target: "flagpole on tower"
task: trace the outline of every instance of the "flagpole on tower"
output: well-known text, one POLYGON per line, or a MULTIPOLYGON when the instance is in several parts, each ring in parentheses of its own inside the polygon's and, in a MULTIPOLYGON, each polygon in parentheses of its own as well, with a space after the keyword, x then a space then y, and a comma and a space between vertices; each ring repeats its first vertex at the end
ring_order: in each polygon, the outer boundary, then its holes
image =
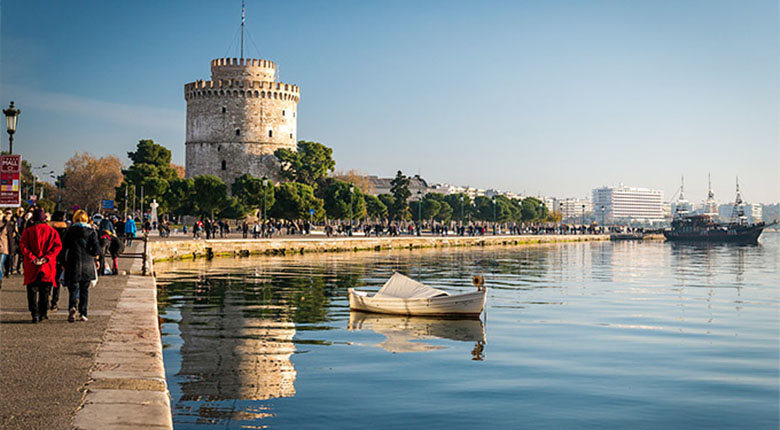
POLYGON ((243 54, 244 36, 245 14, 245 4, 244 0, 242 0, 241 21, 241 42, 240 52, 242 60, 244 58, 243 54))

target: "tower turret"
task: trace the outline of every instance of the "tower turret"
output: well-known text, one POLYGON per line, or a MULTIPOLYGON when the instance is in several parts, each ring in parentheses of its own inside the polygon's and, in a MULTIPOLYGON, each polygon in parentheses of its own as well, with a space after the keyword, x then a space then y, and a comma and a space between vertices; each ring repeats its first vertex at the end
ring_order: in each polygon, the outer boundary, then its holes
POLYGON ((186 143, 186 176, 191 177, 207 174, 218 176, 229 186, 237 177, 247 173, 257 177, 268 176, 278 180, 277 160, 272 155, 279 147, 296 151, 297 133, 297 104, 300 98, 300 90, 297 86, 275 81, 276 66, 272 61, 260 59, 219 58, 211 61, 211 80, 190 82, 183 87, 187 104, 186 143))

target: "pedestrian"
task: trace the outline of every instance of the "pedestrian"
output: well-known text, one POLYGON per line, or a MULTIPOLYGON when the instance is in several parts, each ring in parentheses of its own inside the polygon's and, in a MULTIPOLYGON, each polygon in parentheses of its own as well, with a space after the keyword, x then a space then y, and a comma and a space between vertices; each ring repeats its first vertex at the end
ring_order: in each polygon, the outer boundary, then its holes
MULTIPOLYGON (((58 302, 62 291, 65 287, 62 278, 64 267, 64 252, 61 251, 56 258, 56 270, 55 283, 53 284, 51 293, 50 310, 56 312, 58 309, 58 302)), ((65 213, 62 211, 55 211, 52 215, 52 219, 48 224, 57 231, 57 232, 61 242, 64 241, 64 236, 68 226, 65 220, 65 213)))
POLYGON ((124 229, 126 241, 128 247, 132 246, 132 241, 135 236, 137 229, 136 224, 134 220, 131 215, 128 215, 125 224, 124 229))
POLYGON ((13 214, 10 209, 0 216, 0 288, 2 288, 2 284, 5 262, 10 253, 10 245, 13 241, 13 233, 15 229, 15 225, 13 219, 13 214))
POLYGON ((77 308, 82 321, 87 321, 88 298, 90 283, 97 278, 95 259, 99 252, 100 246, 97 233, 93 227, 88 223, 89 219, 87 213, 79 209, 73 216, 73 223, 67 231, 63 245, 63 252, 65 252, 65 283, 68 287, 69 293, 69 311, 68 322, 74 322, 77 308))
POLYGON ((124 245, 122 241, 115 235, 111 235, 111 241, 108 248, 112 259, 112 275, 118 275, 118 258, 120 254, 124 251, 124 245))
POLYGON ((48 319, 47 314, 50 288, 55 281, 56 273, 56 258, 62 248, 62 244, 55 229, 46 224, 46 216, 44 211, 39 208, 33 211, 31 219, 31 225, 24 230, 20 242, 20 249, 23 256, 24 272, 24 282, 27 288, 28 308, 32 316, 32 323, 48 319))

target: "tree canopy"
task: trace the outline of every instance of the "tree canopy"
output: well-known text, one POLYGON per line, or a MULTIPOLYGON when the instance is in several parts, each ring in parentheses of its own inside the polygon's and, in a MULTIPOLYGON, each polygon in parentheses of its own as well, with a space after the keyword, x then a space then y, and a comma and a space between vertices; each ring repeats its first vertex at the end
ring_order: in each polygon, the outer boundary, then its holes
POLYGON ((316 198, 312 187, 308 185, 295 182, 286 182, 279 185, 275 191, 276 201, 270 212, 271 217, 289 220, 309 219, 310 215, 310 210, 315 210, 312 219, 317 220, 321 220, 325 214, 323 199, 316 198))
MULTIPOLYGON (((170 150, 148 139, 139 141, 135 151, 128 152, 128 157, 132 162, 131 166, 122 171, 125 179, 121 189, 116 192, 117 198, 124 198, 125 188, 131 185, 136 193, 143 187, 143 206, 155 199, 164 203, 166 199, 164 197, 170 186, 170 182, 180 178, 171 163, 171 154, 170 150)), ((163 211, 169 208, 163 207, 163 211)))
POLYGON ((115 190, 122 180, 122 163, 116 156, 110 155, 97 158, 88 153, 82 153, 76 152, 71 158, 66 161, 63 177, 63 185, 62 192, 64 200, 68 206, 76 204, 88 210, 100 210, 101 199, 114 199, 115 190))
POLYGON ((332 158, 332 149, 318 142, 300 141, 297 144, 297 151, 293 151, 286 149, 277 149, 274 154, 279 160, 281 165, 281 174, 288 180, 308 185, 316 188, 318 182, 321 178, 325 178, 329 172, 333 171, 335 167, 335 162, 332 158))
POLYGON ((267 185, 263 188, 263 179, 254 177, 248 173, 237 178, 231 186, 232 195, 238 199, 246 209, 250 210, 255 209, 263 210, 263 208, 269 208, 273 206, 275 201, 274 192, 274 185, 271 180, 267 180, 267 185))
POLYGON ((390 192, 393 197, 393 205, 390 211, 391 218, 397 220, 408 220, 410 215, 409 210, 408 199, 411 195, 409 188, 410 178, 402 174, 402 171, 398 170, 395 178, 391 182, 391 187, 390 192))

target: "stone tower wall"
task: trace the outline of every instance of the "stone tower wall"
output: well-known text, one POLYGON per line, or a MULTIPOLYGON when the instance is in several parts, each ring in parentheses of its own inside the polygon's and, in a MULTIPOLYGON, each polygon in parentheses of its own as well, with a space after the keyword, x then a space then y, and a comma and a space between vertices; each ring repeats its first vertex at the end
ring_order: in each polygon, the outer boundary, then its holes
POLYGON ((273 81, 276 66, 268 60, 245 59, 218 59, 211 62, 212 80, 185 84, 185 99, 187 103, 186 126, 186 177, 192 177, 207 174, 218 176, 229 186, 238 176, 249 173, 256 177, 267 176, 277 180, 277 169, 273 153, 278 148, 296 149, 297 135, 297 105, 301 93, 297 86, 273 81))

